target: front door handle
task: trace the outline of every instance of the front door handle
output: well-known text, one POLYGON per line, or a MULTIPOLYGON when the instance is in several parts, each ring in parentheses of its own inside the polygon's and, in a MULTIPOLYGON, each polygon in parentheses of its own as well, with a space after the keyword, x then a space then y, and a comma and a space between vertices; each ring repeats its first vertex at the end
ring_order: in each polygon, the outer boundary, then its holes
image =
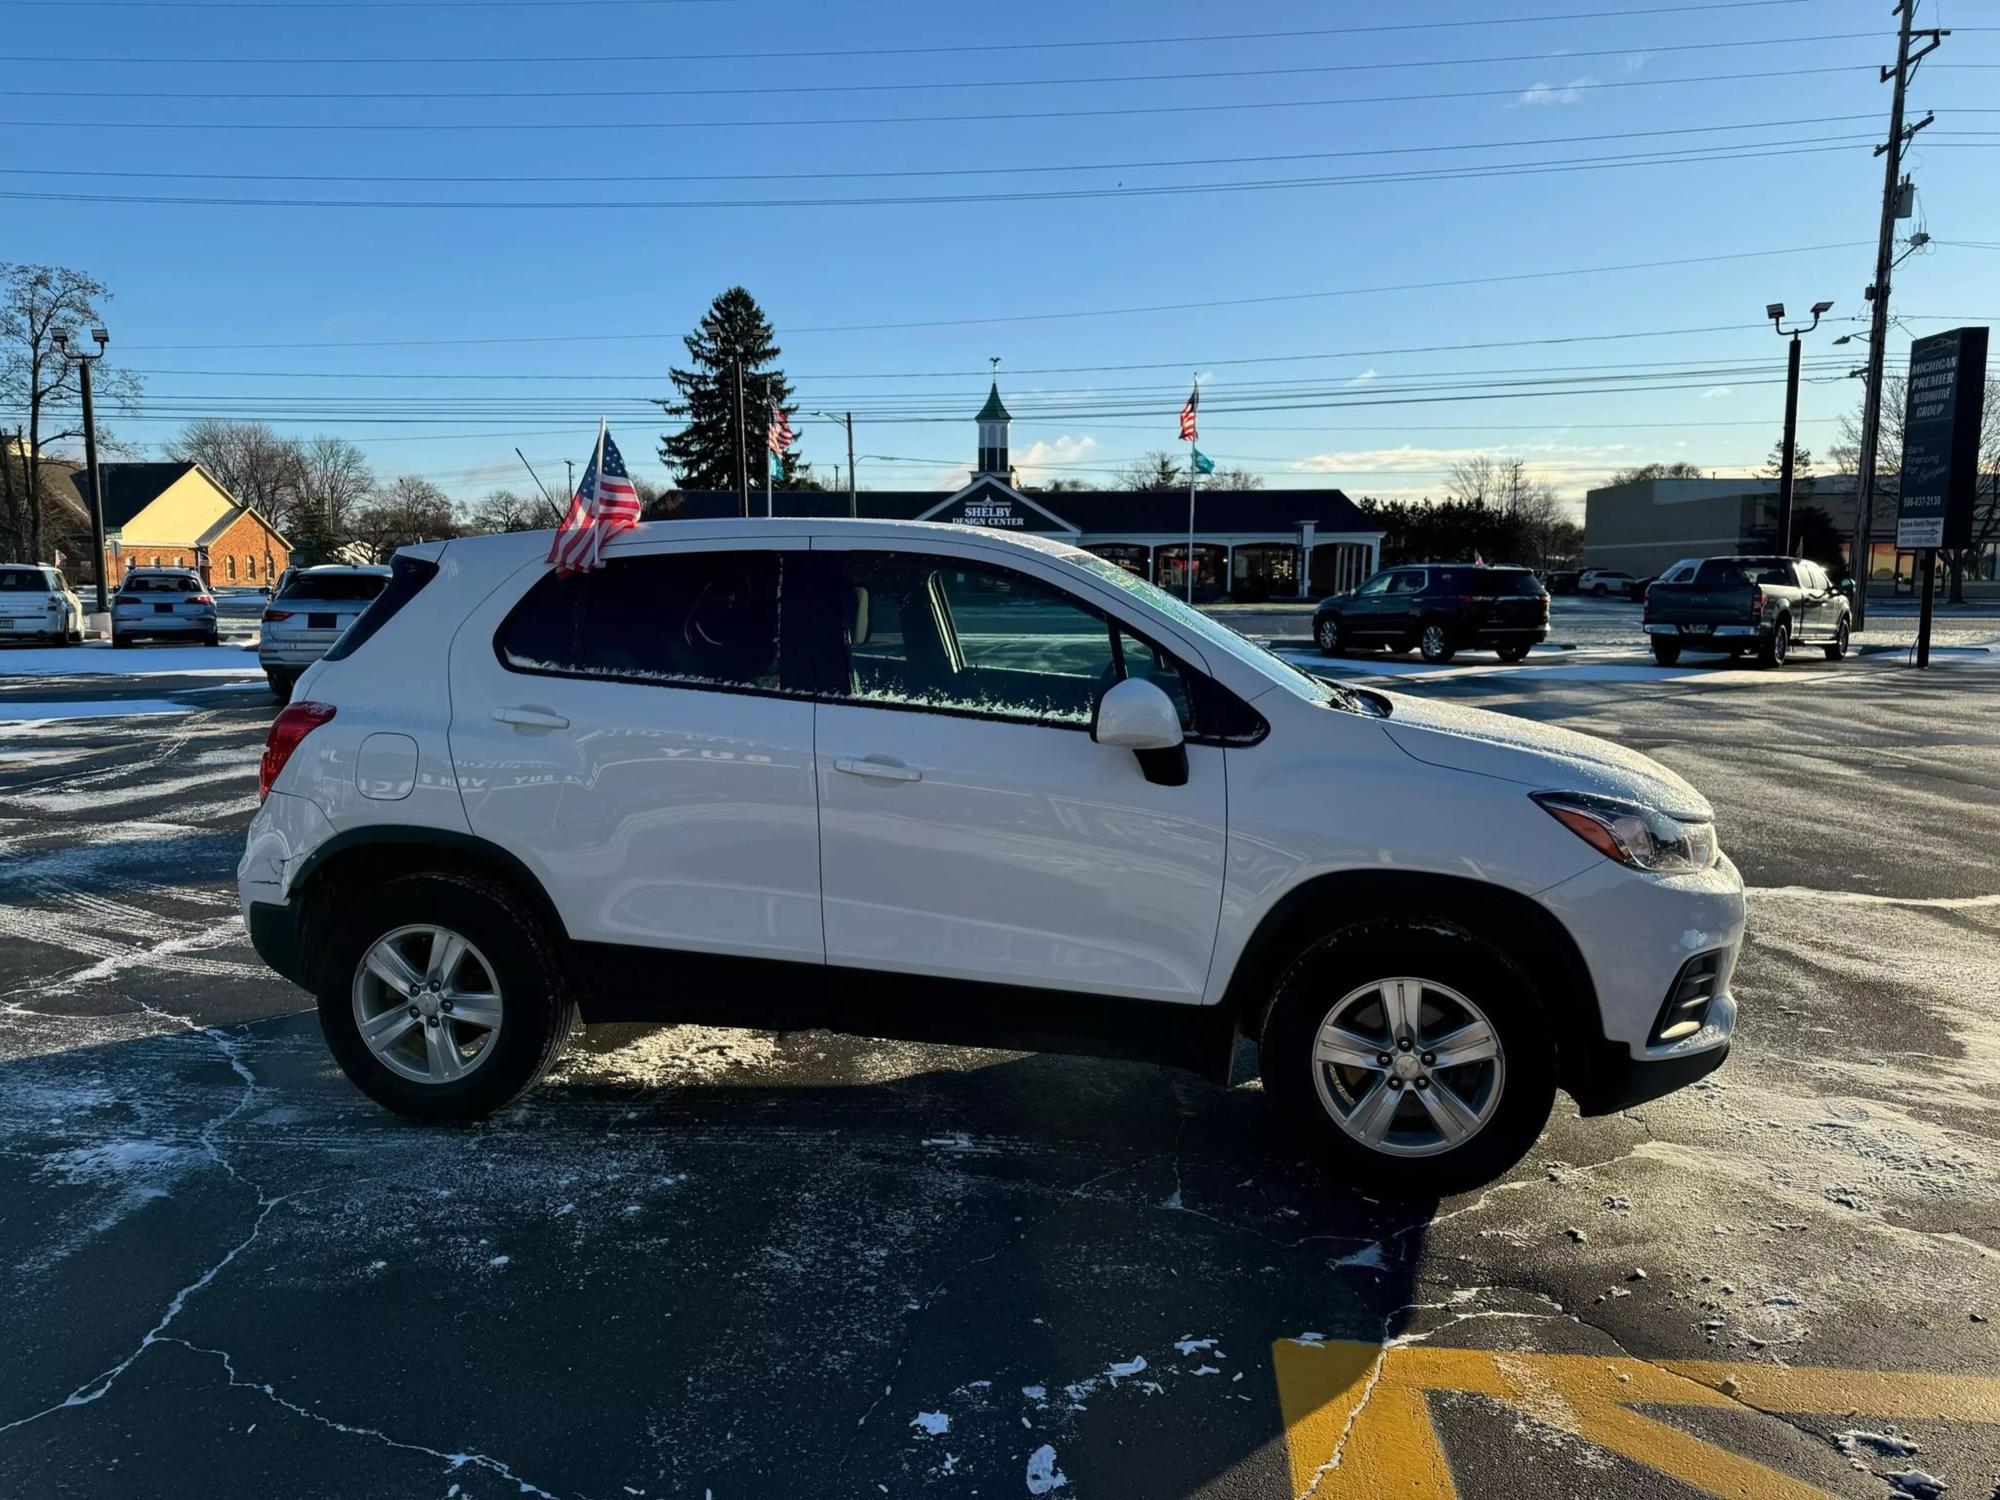
POLYGON ((922 779, 922 772, 915 768, 884 760, 842 757, 834 760, 835 769, 840 772, 866 778, 900 782, 916 782, 922 779))
POLYGON ((544 709, 528 706, 495 707, 490 714, 495 721, 516 726, 555 729, 568 727, 570 722, 567 717, 544 709))

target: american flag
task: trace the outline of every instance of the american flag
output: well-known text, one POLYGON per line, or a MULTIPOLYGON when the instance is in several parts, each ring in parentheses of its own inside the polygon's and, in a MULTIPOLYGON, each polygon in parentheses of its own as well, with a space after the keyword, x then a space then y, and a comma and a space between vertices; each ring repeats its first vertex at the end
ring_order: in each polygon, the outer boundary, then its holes
POLYGON ((606 427, 601 422, 598 446, 553 541, 549 558, 559 576, 600 567, 602 546, 607 537, 638 524, 641 511, 637 490, 606 427))
POLYGON ((775 454, 782 455, 789 451, 795 440, 796 436, 790 424, 788 415, 781 406, 773 402, 767 436, 768 449, 775 454))
POLYGON ((1181 439, 1192 442, 1198 439, 1197 424, 1197 414, 1199 402, 1199 386, 1197 381, 1180 413, 1179 423, 1181 439))

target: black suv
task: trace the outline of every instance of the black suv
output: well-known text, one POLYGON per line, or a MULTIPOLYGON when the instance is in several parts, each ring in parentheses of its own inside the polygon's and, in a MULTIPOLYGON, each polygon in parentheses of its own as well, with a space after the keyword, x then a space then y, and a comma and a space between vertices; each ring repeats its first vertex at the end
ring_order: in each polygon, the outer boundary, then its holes
POLYGON ((1548 634, 1549 597, 1532 573, 1524 568, 1461 563, 1412 565, 1379 571, 1355 589, 1320 602, 1314 615, 1314 641, 1328 655, 1380 646, 1399 653, 1418 646, 1427 662, 1448 662, 1459 649, 1495 649, 1503 661, 1519 661, 1548 634))

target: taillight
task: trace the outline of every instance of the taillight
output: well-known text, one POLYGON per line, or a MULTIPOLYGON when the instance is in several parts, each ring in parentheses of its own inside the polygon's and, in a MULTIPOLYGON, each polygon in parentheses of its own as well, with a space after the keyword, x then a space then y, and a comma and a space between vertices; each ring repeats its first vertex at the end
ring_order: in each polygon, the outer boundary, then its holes
POLYGON ((214 601, 212 596, 204 594, 191 596, 188 602, 197 605, 213 605, 214 601))
POLYGON ((285 620, 292 617, 293 611, 267 610, 262 617, 265 622, 272 622, 285 620))
POLYGON ((135 596, 120 594, 115 597, 114 604, 119 605, 133 605, 142 602, 135 596))
POLYGON ((265 799, 293 753, 307 735, 336 716, 336 708, 331 705, 310 700, 289 704, 273 720, 259 767, 259 801, 265 799))
POLYGON ((1649 589, 1644 597, 1642 615, 1642 623, 1651 623, 1651 597, 1649 589))
POLYGON ((1751 612, 1753 620, 1760 620, 1765 612, 1766 602, 1766 596, 1759 590, 1753 593, 1751 612))

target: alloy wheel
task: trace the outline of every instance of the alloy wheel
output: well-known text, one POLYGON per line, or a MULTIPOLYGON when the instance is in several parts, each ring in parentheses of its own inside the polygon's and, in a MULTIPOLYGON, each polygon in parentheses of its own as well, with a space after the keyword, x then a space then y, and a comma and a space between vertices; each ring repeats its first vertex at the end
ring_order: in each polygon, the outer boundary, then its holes
POLYGON ((1498 1032, 1478 1006, 1459 991, 1428 979, 1399 975, 1355 988, 1330 1008, 1316 1035, 1310 1064, 1321 1105, 1349 1137, 1374 1151, 1398 1157, 1429 1157, 1455 1150, 1488 1124, 1497 1109, 1505 1086, 1505 1056, 1498 1032))
POLYGON ((404 1078, 420 1083, 449 1084, 468 1076, 493 1054, 503 1021, 502 999, 496 976, 483 955, 464 937, 441 926, 422 924, 397 928, 370 945, 357 966, 352 989, 353 1016, 364 1044, 379 1062, 404 1078))
POLYGON ((1434 624, 1425 628, 1421 640, 1422 654, 1427 658, 1436 659, 1442 656, 1447 648, 1447 640, 1444 627, 1434 624))

